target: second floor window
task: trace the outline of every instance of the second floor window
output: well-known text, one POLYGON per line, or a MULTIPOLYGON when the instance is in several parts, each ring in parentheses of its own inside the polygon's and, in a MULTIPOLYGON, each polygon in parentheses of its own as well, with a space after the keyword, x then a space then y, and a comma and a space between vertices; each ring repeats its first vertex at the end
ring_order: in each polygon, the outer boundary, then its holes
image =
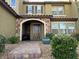
POLYGON ((43 13, 43 6, 39 5, 30 5, 26 6, 26 13, 29 14, 39 14, 43 13))
POLYGON ((27 7, 26 5, 26 13, 31 14, 33 13, 33 6, 32 5, 28 5, 27 7))
POLYGON ((55 15, 64 15, 64 7, 62 6, 53 6, 52 10, 52 14, 55 15))
POLYGON ((35 6, 35 13, 40 14, 38 13, 43 13, 43 6, 39 5, 35 6))

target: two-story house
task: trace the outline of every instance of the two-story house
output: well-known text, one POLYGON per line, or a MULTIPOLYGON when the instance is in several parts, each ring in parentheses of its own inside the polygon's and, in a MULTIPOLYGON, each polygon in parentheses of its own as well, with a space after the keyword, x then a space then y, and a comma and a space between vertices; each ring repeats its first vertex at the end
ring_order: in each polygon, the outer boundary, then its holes
POLYGON ((62 34, 68 34, 68 35, 72 34, 72 33, 77 31, 76 26, 77 28, 76 23, 78 19, 76 19, 78 18, 73 16, 75 16, 74 14, 75 10, 74 12, 73 9, 72 2, 68 1, 64 2, 66 1, 54 2, 56 1, 52 2, 30 2, 23 0, 16 0, 16 3, 18 4, 12 3, 16 5, 11 5, 14 6, 15 6, 17 10, 14 10, 19 14, 19 18, 16 19, 16 35, 19 35, 20 36, 20 40, 41 40, 41 38, 45 36, 47 33, 62 34))

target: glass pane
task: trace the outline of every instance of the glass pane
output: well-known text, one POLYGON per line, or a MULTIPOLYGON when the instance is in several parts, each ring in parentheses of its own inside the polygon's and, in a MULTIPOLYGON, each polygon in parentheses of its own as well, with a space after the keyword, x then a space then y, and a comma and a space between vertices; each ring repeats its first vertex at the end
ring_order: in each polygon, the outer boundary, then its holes
POLYGON ((56 11, 52 11, 53 15, 58 15, 58 12, 56 11))
POLYGON ((63 11, 59 11, 59 15, 63 15, 65 13, 63 11))
POLYGON ((66 27, 67 25, 68 34, 72 34, 74 32, 75 28, 75 21, 74 23, 72 22, 67 22, 66 27))
POLYGON ((69 29, 75 29, 75 23, 67 23, 68 30, 69 29))
POLYGON ((58 34, 58 29, 52 29, 52 33, 57 34, 58 34))
POLYGON ((58 23, 56 23, 52 22, 51 27, 51 29, 60 29, 58 27, 58 23))
POLYGON ((52 11, 57 11, 57 6, 53 6, 53 7, 52 11))
POLYGON ((40 31, 40 27, 37 25, 33 25, 33 33, 39 33, 40 31))
POLYGON ((61 22, 60 25, 60 29, 66 29, 66 26, 64 22, 61 22))
POLYGON ((54 6, 52 10, 53 15, 63 15, 64 14, 64 10, 63 6, 54 6))
POLYGON ((37 13, 41 13, 41 5, 38 5, 37 8, 37 13))
POLYGON ((62 7, 58 7, 58 11, 63 11, 64 10, 63 5, 62 7))
POLYGON ((28 5, 28 13, 32 13, 32 5, 28 5))

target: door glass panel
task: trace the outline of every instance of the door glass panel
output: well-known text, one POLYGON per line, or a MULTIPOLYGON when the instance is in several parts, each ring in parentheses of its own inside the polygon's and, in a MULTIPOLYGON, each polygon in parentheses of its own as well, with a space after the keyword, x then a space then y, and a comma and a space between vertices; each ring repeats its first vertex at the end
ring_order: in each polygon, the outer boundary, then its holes
POLYGON ((40 28, 39 25, 33 25, 33 33, 37 33, 40 32, 40 28))

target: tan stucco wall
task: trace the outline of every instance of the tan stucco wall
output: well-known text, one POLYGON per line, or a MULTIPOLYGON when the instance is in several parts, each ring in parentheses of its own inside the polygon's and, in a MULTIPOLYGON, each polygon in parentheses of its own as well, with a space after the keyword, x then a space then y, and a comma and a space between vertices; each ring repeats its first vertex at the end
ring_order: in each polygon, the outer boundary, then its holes
POLYGON ((46 12, 43 12, 47 15, 51 15, 52 13, 51 14, 52 10, 52 5, 50 4, 45 4, 44 7, 44 11, 46 12))
POLYGON ((18 1, 19 13, 20 15, 24 15, 24 11, 25 13, 24 9, 23 0, 18 0, 17 3, 18 1))
POLYGON ((75 1, 74 3, 73 1, 71 5, 73 16, 74 17, 78 17, 78 12, 76 11, 78 11, 77 8, 75 1))
MULTIPOLYGON (((78 19, 78 21, 76 23, 76 30, 78 34, 79 32, 79 12, 78 7, 76 3, 77 2, 72 1, 72 7, 71 5, 72 9, 73 13, 72 11, 73 15, 73 17, 77 17, 78 19)), ((78 1, 77 3, 79 4, 78 1)))
POLYGON ((74 11, 70 11, 73 9, 71 9, 71 5, 67 4, 65 4, 64 7, 64 14, 68 17, 72 17, 72 12, 74 11))
POLYGON ((0 34, 1 34, 7 37, 12 36, 16 34, 16 18, 6 10, 0 5, 0 13, 1 11, 0 16, 0 34))

